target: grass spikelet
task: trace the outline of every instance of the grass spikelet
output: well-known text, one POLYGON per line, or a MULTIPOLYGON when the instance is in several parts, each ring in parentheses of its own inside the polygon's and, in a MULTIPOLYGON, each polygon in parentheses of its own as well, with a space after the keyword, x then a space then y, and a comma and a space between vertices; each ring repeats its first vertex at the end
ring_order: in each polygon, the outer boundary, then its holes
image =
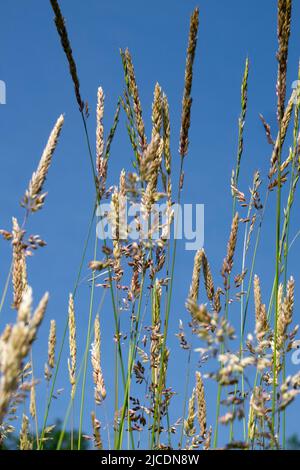
POLYGON ((198 306, 196 302, 195 303, 192 299, 188 299, 186 303, 186 307, 187 309, 191 314, 194 322, 199 323, 210 324, 211 320, 211 317, 207 310, 207 308, 205 304, 201 304, 198 306))
POLYGON ((281 282, 278 287, 277 302, 278 307, 277 324, 277 349, 281 349, 285 332, 286 326, 284 311, 283 306, 283 285, 281 282))
POLYGON ((218 287, 217 290, 214 295, 213 302, 213 307, 215 312, 218 313, 220 312, 222 307, 221 304, 220 297, 222 293, 222 291, 220 287, 218 287))
POLYGON ((209 264, 205 253, 203 249, 203 257, 202 262, 203 270, 204 280, 207 296, 210 301, 212 301, 214 297, 214 285, 212 276, 209 264))
POLYGON ((255 421, 254 402, 254 390, 253 392, 250 399, 250 403, 248 419, 248 439, 251 441, 253 441, 255 437, 255 421))
POLYGON ((185 434, 189 437, 193 436, 196 432, 195 423, 195 419, 196 413, 195 409, 196 389, 194 388, 190 399, 189 400, 188 410, 188 414, 187 418, 184 423, 184 428, 185 434))
POLYGON ((23 240, 24 233, 19 226, 17 219, 13 217, 13 231, 12 229, 13 237, 12 241, 13 251, 13 270, 12 274, 13 288, 13 308, 18 309, 21 303, 23 295, 26 289, 27 285, 27 278, 26 265, 25 252, 22 240, 23 240))
POLYGON ((200 272, 204 255, 204 251, 205 250, 201 249, 196 252, 194 259, 194 265, 193 269, 192 278, 189 295, 189 299, 194 300, 192 301, 197 302, 199 293, 200 272))
POLYGON ((96 129, 96 166, 98 177, 99 178, 106 176, 107 169, 106 166, 106 162, 103 158, 104 150, 104 128, 103 124, 104 108, 104 95, 102 87, 99 86, 97 96, 97 105, 96 120, 97 124, 96 129))
POLYGON ((185 74, 185 79, 183 99, 182 103, 181 126, 180 135, 179 152, 182 158, 187 154, 189 142, 188 137, 191 119, 191 112, 192 100, 191 95, 193 75, 193 66, 197 42, 197 37, 199 22, 199 10, 200 9, 196 8, 191 16, 189 36, 187 52, 185 74))
POLYGON ((158 172, 161 161, 161 159, 163 148, 163 141, 157 133, 151 141, 144 152, 143 159, 141 160, 140 171, 141 176, 142 180, 147 182, 152 181, 152 186, 156 187, 155 186, 155 182, 157 179, 158 172))
POLYGON ((139 94, 138 87, 136 81, 135 73, 134 68, 132 61, 131 55, 128 49, 126 49, 124 57, 126 62, 127 76, 129 91, 133 101, 133 106, 135 117, 137 131, 139 138, 139 142, 142 152, 146 149, 147 143, 146 135, 145 131, 145 127, 142 115, 142 109, 139 94))
POLYGON ((293 277, 290 277, 290 278, 287 284, 287 288, 286 297, 285 297, 283 306, 286 324, 289 325, 292 323, 294 304, 295 282, 293 277))
POLYGON ((50 0, 55 16, 55 22, 56 28, 60 37, 61 43, 67 59, 69 64, 69 69, 74 86, 76 98, 79 108, 80 112, 82 112, 84 108, 84 103, 81 97, 80 90, 80 85, 77 73, 76 63, 75 63, 71 46, 69 39, 67 30, 65 25, 65 21, 63 17, 57 0, 50 0))
POLYGON ((161 303, 161 298, 162 290, 158 280, 157 278, 153 290, 152 313, 152 329, 151 333, 150 360, 152 371, 152 380, 154 387, 157 386, 158 380, 158 369, 160 361, 160 357, 161 341, 162 339, 160 331, 161 323, 160 311, 161 303))
POLYGON ((34 418, 36 417, 36 393, 34 380, 31 385, 30 392, 30 400, 29 409, 31 417, 34 418))
POLYGON ((23 413, 22 422, 20 433, 20 450, 32 450, 33 445, 29 435, 29 418, 24 414, 23 413))
POLYGON ((22 202, 22 205, 26 207, 30 211, 34 212, 38 210, 43 206, 46 195, 46 193, 42 194, 43 186, 46 179, 47 175, 52 159, 53 154, 57 145, 58 140, 64 121, 64 117, 62 114, 58 119, 51 133, 46 146, 44 150, 37 169, 33 174, 31 179, 29 185, 22 202))
POLYGON ((70 294, 69 299, 68 313, 69 333, 69 343, 70 357, 68 361, 69 378, 71 386, 71 397, 73 401, 75 395, 76 373, 76 359, 77 355, 76 336, 76 325, 75 316, 74 299, 72 294, 70 294))
POLYGON ((285 342, 287 330, 292 321, 294 304, 294 296, 295 284, 292 276, 287 283, 286 295, 283 300, 283 286, 281 283, 278 290, 278 307, 277 334, 277 344, 278 350, 282 348, 285 342))
POLYGON ((94 342, 92 343, 91 358, 92 365, 93 371, 93 380, 95 385, 94 396, 96 404, 100 404, 106 397, 106 390, 101 365, 101 339, 100 324, 99 315, 96 315, 94 326, 94 342))
POLYGON ((253 283, 254 291, 255 314, 255 330, 256 336, 258 341, 261 341, 262 337, 264 336, 268 329, 268 325, 267 318, 266 308, 264 304, 262 304, 261 293, 260 282, 259 277, 255 274, 253 283))
POLYGON ((276 163, 278 159, 279 150, 281 149, 284 143, 291 118, 294 105, 295 97, 294 93, 292 93, 287 105, 283 116, 281 122, 280 128, 280 132, 278 132, 277 138, 275 143, 271 158, 271 163, 269 176, 271 176, 275 173, 276 169, 276 163))
POLYGON ((120 100, 119 98, 114 116, 113 123, 110 130, 109 134, 106 141, 105 154, 105 158, 107 159, 109 158, 111 145, 114 138, 117 127, 119 121, 120 107, 120 100))
MULTIPOLYGON (((0 425, 6 413, 13 395, 17 388, 19 376, 22 370, 22 363, 28 354, 33 341, 35 339, 37 330, 43 318, 49 296, 45 294, 34 314, 30 319, 29 323, 25 325, 24 321, 17 321, 6 334, 6 340, 1 342, 1 353, 0 370, 1 374, 0 383, 0 425)), ((24 301, 28 305, 32 305, 32 291, 29 287, 25 294, 30 296, 30 300, 22 300, 21 307, 24 301)))
POLYGON ((154 98, 152 106, 152 140, 155 136, 156 135, 160 135, 162 124, 162 91, 160 85, 156 82, 154 93, 154 98))
POLYGON ((163 96, 162 102, 163 122, 163 131, 164 149, 164 153, 165 167, 168 175, 172 174, 171 173, 171 160, 170 139, 170 119, 169 106, 167 97, 164 93, 163 96))
POLYGON ((48 364, 51 369, 53 369, 55 365, 55 356, 56 336, 56 324, 55 320, 51 320, 50 325, 49 337, 48 342, 48 364))
POLYGON ((95 412, 92 412, 91 414, 93 433, 93 437, 94 445, 97 450, 102 450, 103 448, 103 446, 100 432, 101 426, 100 422, 96 419, 95 412))
POLYGON ((282 119, 284 114, 286 91, 287 60, 288 58, 288 47, 290 34, 291 16, 292 0, 278 0, 278 28, 277 32, 278 36, 278 50, 277 54, 278 66, 277 89, 277 96, 278 100, 277 107, 277 116, 279 123, 282 119))
POLYGON ((229 289, 229 285, 228 279, 233 267, 233 260, 236 246, 238 229, 239 219, 238 213, 236 213, 233 219, 231 229, 230 235, 227 247, 227 254, 225 259, 224 260, 222 268, 222 275, 224 279, 224 285, 225 289, 229 289))
POLYGON ((31 288, 27 287, 23 294, 21 303, 18 310, 18 317, 17 315, 18 321, 23 321, 26 325, 29 322, 30 318, 32 303, 32 293, 31 288))
POLYGON ((206 438, 204 442, 203 449, 204 450, 209 450, 211 447, 212 428, 211 425, 209 429, 210 430, 208 430, 206 438))
POLYGON ((197 416, 200 429, 201 436, 204 437, 206 434, 207 429, 206 412, 206 404, 205 397, 204 386, 201 373, 198 371, 196 371, 196 386, 197 408, 197 416))

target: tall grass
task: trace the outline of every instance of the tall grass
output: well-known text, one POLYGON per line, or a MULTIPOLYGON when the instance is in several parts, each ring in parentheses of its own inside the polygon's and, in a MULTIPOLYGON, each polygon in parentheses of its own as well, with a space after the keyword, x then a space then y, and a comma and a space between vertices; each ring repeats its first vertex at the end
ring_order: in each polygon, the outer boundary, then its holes
POLYGON ((4 239, 11 242, 12 262, 3 290, 0 306, 2 316, 9 307, 9 284, 12 283, 15 323, 7 325, 0 337, 0 441, 4 445, 10 433, 16 432, 9 419, 23 409, 18 445, 20 449, 46 448, 52 437, 54 428, 48 420, 59 373, 64 369, 70 388, 69 400, 56 446, 60 450, 67 430, 71 432, 70 448, 81 450, 86 439, 99 449, 112 445, 115 449, 148 447, 156 449, 179 448, 205 450, 220 447, 220 427, 229 425, 229 433, 222 433, 222 448, 261 449, 280 449, 286 446, 286 410, 299 393, 300 375, 286 376, 286 360, 297 345, 297 326, 292 326, 296 283, 289 272, 290 224, 300 171, 299 88, 286 101, 286 84, 292 1, 278 0, 277 103, 278 132, 274 139, 267 121, 261 116, 271 155, 269 174, 264 176, 258 170, 249 177, 250 192, 241 187, 239 177, 243 170, 244 133, 247 114, 249 61, 247 57, 242 81, 237 153, 235 167, 228 185, 232 195, 232 217, 228 224, 231 228, 219 279, 213 278, 208 255, 203 248, 196 251, 186 303, 187 316, 178 331, 179 349, 169 349, 170 320, 174 306, 174 281, 179 274, 176 268, 177 242, 178 218, 177 211, 184 188, 184 164, 189 148, 189 131, 192 124, 192 88, 199 23, 199 9, 195 9, 191 15, 185 68, 178 156, 171 153, 174 140, 167 96, 157 82, 154 90, 151 116, 152 128, 148 135, 132 57, 128 49, 120 52, 124 73, 124 84, 109 133, 104 127, 105 108, 104 91, 98 87, 96 112, 96 141, 92 143, 86 105, 82 97, 79 76, 64 18, 57 0, 51 0, 55 24, 73 83, 95 192, 91 202, 92 213, 72 294, 66 293, 69 303, 60 343, 56 344, 56 322, 50 321, 48 353, 44 379, 47 383, 48 394, 40 431, 36 394, 40 391, 34 370, 32 346, 47 306, 48 294, 43 297, 35 311, 32 307, 32 290, 28 283, 27 258, 31 251, 44 247, 45 242, 37 236, 26 236, 27 220, 44 207, 46 179, 64 122, 64 117, 60 116, 51 133, 37 169, 33 174, 21 203, 24 210, 24 220, 21 226, 14 217, 11 230, 0 230, 4 239), (274 192, 276 196, 274 263, 269 269, 274 281, 268 305, 262 300, 265 292, 263 275, 257 276, 255 268, 262 236, 264 217, 274 192), (132 155, 131 166, 121 172, 119 182, 112 186, 108 186, 110 158, 114 158, 112 145, 120 119, 125 120, 132 155), (103 362, 102 308, 106 291, 110 296, 114 325, 114 391, 105 389, 107 365, 103 362), (92 275, 83 357, 78 357, 77 296, 83 268, 87 261, 92 275), (187 352, 187 371, 181 370, 183 387, 181 414, 174 424, 172 377, 168 373, 169 362, 181 354, 180 348, 187 352), (127 225, 122 218, 126 200, 132 208, 138 203, 141 209, 135 220, 135 227, 127 225), (97 231, 108 221, 114 226, 111 239, 99 240, 97 231), (216 402, 206 400, 207 380, 215 382, 216 402), (165 203, 165 218, 153 217, 157 201, 165 203), (200 354, 201 371, 192 369, 194 350, 200 354), (89 384, 93 384, 93 408, 89 410, 87 396, 89 384), (62 360, 69 332, 69 356, 67 367, 62 360), (209 424, 207 411, 213 405, 215 416, 214 427, 209 424), (240 323, 237 334, 233 326, 235 310, 240 312, 240 323), (100 214, 101 201, 111 205, 108 213, 100 214), (114 407, 105 408, 106 399, 114 401, 114 407), (91 418, 88 434, 84 432, 89 414, 91 418), (95 230, 94 246, 90 254, 90 241, 95 230), (120 315, 120 306, 126 304, 126 315, 120 315), (133 241, 131 236, 133 230, 140 235, 133 241), (289 150, 287 140, 291 133, 292 143, 289 150), (246 336, 250 324, 256 327, 246 336), (77 396, 80 404, 78 410, 74 404, 77 396), (78 425, 78 439, 75 443, 75 432, 78 425), (193 390, 188 393, 193 379, 193 390), (104 437, 104 427, 109 437, 104 437))

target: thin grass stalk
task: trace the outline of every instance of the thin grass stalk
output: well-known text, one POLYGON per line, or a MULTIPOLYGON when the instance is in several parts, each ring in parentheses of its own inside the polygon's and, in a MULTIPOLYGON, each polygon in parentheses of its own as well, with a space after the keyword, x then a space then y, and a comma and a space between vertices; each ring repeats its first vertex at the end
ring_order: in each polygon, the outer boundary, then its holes
MULTIPOLYGON (((79 109, 81 116, 88 149, 89 159, 91 167, 95 189, 97 202, 100 203, 100 195, 98 190, 96 173, 93 160, 89 136, 86 121, 83 110, 84 106, 80 95, 79 86, 79 82, 77 74, 76 67, 72 54, 72 51, 65 26, 62 26, 60 31, 56 23, 58 32, 61 38, 62 45, 69 63, 71 75, 74 83, 76 99, 79 105, 79 109)), ((44 437, 45 429, 51 404, 53 393, 61 358, 62 353, 67 333, 68 325, 68 321, 67 321, 64 329, 63 336, 52 384, 51 392, 47 403, 46 408, 42 433, 42 437, 44 437)), ((109 145, 106 149, 106 156, 108 156, 111 143, 117 126, 119 113, 119 108, 117 108, 117 112, 115 116, 113 126, 109 135, 108 141, 109 145)), ((56 17, 60 24, 63 20, 57 0, 50 0, 56 17)), ((113 300, 114 314, 115 312, 115 307, 114 296, 111 285, 111 292, 113 300)), ((83 266, 84 257, 81 261, 83 266)), ((94 210, 94 216, 96 209, 96 204, 94 210)), ((85 246, 84 252, 86 251, 87 245, 85 246)), ((118 354, 121 354, 120 349, 118 354)))
MULTIPOLYGON (((193 67, 197 42, 197 38, 199 22, 199 10, 197 7, 191 16, 186 62, 185 73, 185 81, 182 105, 181 124, 179 148, 180 160, 180 167, 178 187, 177 204, 180 204, 180 198, 183 181, 183 161, 188 152, 189 138, 189 134, 192 100, 191 95, 193 76, 193 67)), ((170 287, 168 294, 167 308, 165 315, 163 339, 161 352, 160 377, 155 404, 153 425, 151 443, 151 448, 153 448, 155 441, 155 431, 156 421, 160 419, 160 415, 159 411, 163 380, 163 368, 165 360, 167 336, 171 303, 175 266, 177 242, 176 237, 178 227, 176 222, 171 269, 170 287)))
MULTIPOLYGON (((55 386, 59 368, 61 361, 62 354, 68 329, 68 319, 67 317, 63 332, 63 335, 59 350, 55 369, 51 387, 50 394, 47 400, 44 416, 40 442, 38 450, 41 450, 43 446, 43 440, 45 436, 45 431, 47 424, 48 417, 50 409, 55 386)), ((96 205, 94 205, 92 216, 90 221, 87 235, 85 241, 82 254, 75 284, 73 291, 73 298, 75 299, 78 287, 87 250, 96 211, 96 205)))
POLYGON ((258 228, 257 233, 252 259, 250 271, 249 280, 246 296, 245 311, 244 309, 243 320, 243 326, 242 330, 243 336, 245 333, 245 328, 247 317, 249 303, 250 297, 250 291, 251 293, 253 279, 255 263, 259 244, 261 235, 262 226, 266 209, 269 195, 269 191, 266 192, 265 200, 263 206, 261 217, 258 228))
MULTIPOLYGON (((244 337, 243 330, 244 318, 243 320, 244 314, 244 297, 243 293, 241 298, 240 315, 240 343, 239 358, 242 359, 243 355, 243 347, 244 337)), ((246 255, 246 249, 248 233, 249 221, 245 225, 243 248, 242 263, 241 272, 243 273, 245 269, 246 255)), ((233 428, 235 422, 231 421, 230 426, 230 443, 233 439, 233 428)), ((246 438, 246 426, 245 415, 243 418, 243 427, 244 441, 246 438)), ((249 219, 251 213, 252 195, 251 200, 248 208, 247 219, 249 219)), ((244 381, 243 370, 242 373, 242 395, 244 398, 244 381)), ((241 292, 244 293, 244 278, 241 285, 241 292)), ((237 385, 236 383, 234 392, 234 396, 236 396, 237 390, 237 385)), ((235 405, 233 405, 232 409, 235 410, 235 405)))
MULTIPOLYGON (((56 27, 61 39, 62 46, 66 55, 70 67, 70 71, 74 85, 76 98, 78 103, 81 116, 84 128, 88 150, 89 157, 97 196, 97 200, 99 203, 99 196, 96 179, 96 175, 88 132, 86 122, 83 111, 84 106, 80 95, 79 84, 75 62, 73 58, 72 51, 68 37, 67 31, 64 22, 57 0, 50 0, 54 13, 55 13, 56 27)), ((40 444, 39 448, 41 449, 50 408, 53 394, 61 359, 63 349, 67 335, 68 325, 68 319, 67 319, 64 330, 61 344, 56 365, 49 398, 48 398, 45 412, 40 444)), ((84 254, 79 272, 81 273, 87 247, 87 242, 83 250, 84 254)), ((92 220, 93 221, 96 210, 96 206, 95 204, 92 220)), ((91 224, 88 232, 90 232, 92 223, 91 224)), ((76 291, 78 284, 76 281, 76 291)), ((73 291, 73 296, 75 299, 75 295, 73 291)))
MULTIPOLYGON (((56 450, 60 450, 64 438, 66 427, 72 410, 72 406, 74 399, 70 398, 63 422, 62 427, 57 446, 56 450)), ((75 397, 78 384, 81 378, 82 370, 83 372, 84 360, 84 354, 83 356, 80 363, 80 364, 77 375, 76 376, 75 384, 74 397, 75 397)), ((106 289, 102 295, 97 313, 100 313, 102 309, 106 293, 106 289)), ((91 337, 90 335, 89 342, 91 341, 91 337)))
MULTIPOLYGON (((234 173, 233 182, 234 188, 238 190, 238 183, 239 179, 240 169, 244 146, 244 129, 247 110, 247 101, 248 83, 249 65, 249 61, 247 57, 246 59, 244 71, 241 88, 241 111, 238 123, 238 143, 236 164, 236 168, 234 173)), ((213 444, 215 449, 217 447, 218 439, 219 416, 220 410, 220 404, 222 392, 220 383, 218 386, 216 401, 216 417, 214 439, 213 444)), ((226 289, 225 308, 225 318, 228 319, 229 296, 230 274, 229 272, 228 279, 228 289, 226 289)), ((234 218, 236 210, 236 200, 237 198, 236 193, 233 189, 232 216, 232 222, 234 218)), ((230 425, 230 440, 232 437, 232 433, 233 429, 230 425)), ((222 354, 224 351, 224 345, 222 344, 220 349, 222 354)))
MULTIPOLYGON (((278 54, 277 52, 278 66, 277 93, 278 99, 277 113, 279 125, 279 134, 281 137, 282 127, 282 121, 284 116, 284 112, 286 92, 286 82, 287 64, 289 37, 290 33, 291 9, 291 0, 278 0, 278 54)), ((275 300, 274 323, 274 341, 273 364, 273 385, 272 408, 272 432, 275 433, 275 418, 276 404, 277 382, 277 329, 278 311, 279 307, 278 302, 278 293, 280 270, 280 241, 281 219, 281 162, 282 142, 279 138, 279 147, 277 159, 277 183, 276 220, 276 253, 275 276, 275 300)))
MULTIPOLYGON (((172 259, 171 266, 170 285, 169 290, 167 297, 167 305, 164 324, 164 330, 161 354, 160 377, 158 390, 157 391, 157 397, 155 401, 155 405, 154 414, 152 434, 151 443, 151 448, 153 448, 155 441, 155 426, 156 422, 159 418, 159 414, 160 398, 162 390, 162 383, 163 377, 162 371, 163 363, 166 352, 166 347, 167 335, 172 296, 173 284, 175 268, 176 254, 177 243, 176 234, 174 239, 172 259)), ((177 204, 180 205, 180 200, 181 192, 180 183, 183 172, 183 156, 181 156, 180 172, 178 193, 177 198, 177 204)), ((176 221, 175 234, 177 233, 178 227, 177 221, 179 217, 176 217, 176 221)))
MULTIPOLYGON (((300 105, 299 94, 299 85, 297 89, 295 112, 294 122, 293 137, 292 164, 292 168, 290 186, 289 194, 292 194, 293 190, 293 186, 295 179, 295 164, 297 157, 298 142, 299 120, 299 109, 300 105)), ((284 256, 284 293, 286 293, 287 279, 288 258, 289 250, 289 236, 290 214, 291 207, 288 203, 288 209, 286 213, 285 219, 287 220, 287 224, 285 241, 284 256)), ((287 448, 286 447, 286 409, 283 410, 283 434, 282 439, 283 449, 287 448)), ((286 362, 285 351, 283 357, 283 365, 282 382, 284 383, 286 379, 286 362)), ((300 79, 300 69, 299 67, 298 78, 298 84, 300 79)), ((296 171, 299 173, 299 170, 296 171)))
MULTIPOLYGON (((290 212, 291 206, 293 202, 293 198, 292 196, 294 189, 292 183, 291 185, 288 197, 288 203, 285 212, 286 216, 285 217, 281 235, 279 252, 280 260, 282 255, 283 245, 287 232, 289 222, 290 218, 290 212)), ((271 313, 273 306, 275 290, 275 278, 274 278, 271 295, 269 301, 267 313, 267 319, 270 320, 271 313)), ((260 238, 261 226, 266 207, 267 200, 269 192, 267 190, 266 198, 263 209, 262 219, 259 228, 259 232, 258 234, 260 238)), ((258 379, 259 372, 260 371, 256 370, 256 375, 255 377, 253 389, 256 387, 258 379)), ((252 264, 250 278, 253 279, 254 264, 253 262, 252 264)), ((258 236, 257 238, 255 248, 255 257, 253 257, 253 261, 255 259, 258 243, 258 236)), ((246 308, 247 310, 249 300, 248 289, 247 295, 246 308)), ((246 315, 244 317, 243 333, 245 331, 245 327, 246 315)), ((291 245, 287 248, 290 249, 291 245)), ((247 440, 248 443, 248 437, 247 440)))
MULTIPOLYGON (((275 265, 275 299, 274 322, 274 341, 273 364, 273 385, 272 408, 272 430, 274 434, 275 428, 275 416, 276 404, 277 382, 277 350, 276 346, 277 342, 277 334, 278 312, 279 308, 277 291, 278 293, 280 270, 280 239, 281 217, 281 153, 281 146, 280 144, 278 155, 278 162, 277 166, 278 170, 278 177, 277 175, 278 182, 277 191, 276 214, 276 251, 275 256, 276 260, 275 265)), ((281 127, 281 121, 280 123, 280 129, 281 127)))
POLYGON ((124 425, 126 413, 128 410, 128 404, 130 389, 132 372, 134 363, 135 353, 136 353, 137 339, 138 328, 140 320, 142 300, 142 295, 144 286, 145 276, 145 272, 143 272, 143 276, 142 278, 139 296, 138 306, 137 310, 136 321, 133 343, 133 345, 131 341, 129 350, 128 363, 127 378, 124 393, 124 399, 121 416, 117 444, 117 450, 120 450, 122 447, 123 435, 124 425))

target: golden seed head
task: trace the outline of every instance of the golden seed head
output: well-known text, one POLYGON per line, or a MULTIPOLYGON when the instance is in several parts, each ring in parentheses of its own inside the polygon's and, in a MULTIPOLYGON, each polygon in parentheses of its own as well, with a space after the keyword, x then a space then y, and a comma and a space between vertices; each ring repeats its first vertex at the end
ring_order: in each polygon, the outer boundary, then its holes
POLYGON ((182 158, 187 154, 188 150, 188 146, 189 142, 188 137, 190 125, 191 113, 191 109, 192 101, 191 94, 193 75, 193 66, 197 42, 197 37, 199 22, 199 10, 200 9, 196 8, 191 16, 189 36, 187 52, 185 74, 185 78, 184 91, 182 105, 181 125, 180 136, 179 152, 182 158))
POLYGON ((69 331, 69 343, 70 357, 68 361, 69 377, 70 382, 71 386, 71 397, 73 400, 75 395, 76 375, 76 360, 77 356, 76 335, 76 325, 75 316, 74 299, 72 294, 70 294, 69 297, 68 315, 69 331))
POLYGON ((278 306, 277 329, 277 348, 279 349, 283 348, 286 340, 286 336, 288 327, 292 320, 294 304, 294 294, 295 284, 292 276, 287 283, 286 295, 283 299, 283 285, 281 284, 279 285, 278 294, 278 306))
POLYGON ((209 264, 205 253, 203 249, 203 257, 202 262, 204 279, 206 291, 208 299, 208 300, 212 301, 214 296, 214 285, 212 276, 209 264))
MULTIPOLYGON (((5 336, 2 335, 0 339, 0 351, 1 353, 0 364, 1 379, 0 384, 0 426, 2 423, 5 415, 9 407, 10 402, 18 386, 19 376, 23 369, 23 361, 29 353, 32 343, 36 336, 37 329, 41 321, 40 314, 38 322, 36 317, 38 308, 31 319, 31 311, 28 316, 30 320, 27 324, 22 320, 17 322, 7 330, 5 330, 5 336)), ((24 298, 22 302, 26 303, 27 307, 31 310, 32 296, 31 290, 29 287, 26 295, 30 296, 30 300, 24 298)), ((40 304, 44 305, 46 300, 42 300, 40 304)), ((25 308, 24 306, 21 302, 21 308, 25 308)))
POLYGON ((56 336, 56 324, 55 320, 51 320, 50 325, 49 337, 48 342, 48 364, 51 369, 53 369, 55 364, 55 356, 56 336))
POLYGON ((92 343, 91 358, 92 365, 93 371, 93 379, 95 386, 95 390, 94 395, 96 404, 100 404, 106 397, 106 391, 103 374, 101 366, 101 341, 100 324, 99 315, 96 315, 94 326, 94 342, 92 343))
POLYGON ((258 341, 261 341, 263 337, 268 331, 268 325, 266 307, 262 302, 261 293, 260 282, 259 277, 255 274, 253 283, 254 291, 255 314, 255 330, 256 336, 258 341))
POLYGON ((135 73, 130 52, 126 48, 124 56, 126 64, 127 76, 126 78, 128 82, 129 91, 133 101, 133 105, 134 115, 137 132, 139 137, 139 142, 142 153, 146 149, 147 143, 146 135, 145 131, 145 127, 142 115, 142 109, 138 89, 136 81, 135 73))
POLYGON ((199 371, 196 371, 196 388, 197 406, 198 404, 197 413, 198 421, 200 429, 201 436, 204 437, 206 433, 207 428, 206 417, 206 404, 205 397, 204 386, 201 374, 199 371))
POLYGON ((36 417, 36 395, 35 384, 36 383, 32 382, 30 390, 30 402, 29 409, 31 417, 34 418, 36 417))
POLYGON ((103 171, 103 165, 104 143, 104 128, 103 124, 104 108, 104 95, 103 90, 99 86, 97 96, 97 104, 96 123, 97 121, 96 130, 96 165, 98 176, 99 177, 103 171))
POLYGON ((101 426, 100 422, 96 418, 94 410, 91 414, 92 421, 93 435, 94 444, 96 449, 98 450, 102 450, 103 448, 103 446, 100 432, 101 426))
POLYGON ((201 249, 196 252, 194 259, 194 265, 193 269, 191 287, 190 285, 189 299, 194 300, 192 301, 197 302, 199 293, 200 272, 204 255, 204 251, 205 250, 201 249))
POLYGON ((13 292, 13 308, 18 309, 21 303, 23 295, 27 287, 27 274, 26 263, 25 250, 23 244, 23 240, 24 232, 19 226, 17 219, 13 218, 12 220, 13 224, 12 234, 13 234, 12 242, 13 252, 13 266, 12 270, 13 292))
POLYGON ((184 423, 184 426, 185 434, 189 437, 193 436, 196 432, 196 429, 194 424, 195 420, 196 413, 195 410, 195 406, 196 390, 194 387, 191 398, 189 400, 188 410, 188 414, 187 418, 184 423))
POLYGON ((238 230, 239 218, 238 213, 236 213, 233 219, 231 229, 230 235, 227 247, 227 254, 225 259, 224 260, 222 268, 222 275, 224 279, 224 285, 225 289, 229 289, 228 281, 229 283, 228 278, 232 270, 233 266, 233 260, 236 246, 238 230))
POLYGON ((20 446, 20 450, 32 450, 33 445, 30 439, 29 432, 29 418, 24 414, 23 413, 22 422, 20 433, 20 440, 19 444, 20 446))
POLYGON ((154 100, 152 106, 152 140, 156 135, 160 135, 162 124, 162 91, 160 85, 156 82, 154 93, 154 100))

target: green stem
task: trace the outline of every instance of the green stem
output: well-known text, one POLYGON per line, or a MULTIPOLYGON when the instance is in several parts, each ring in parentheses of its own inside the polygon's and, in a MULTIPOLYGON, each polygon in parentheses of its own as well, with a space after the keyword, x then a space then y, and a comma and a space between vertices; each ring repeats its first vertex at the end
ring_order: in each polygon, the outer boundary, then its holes
MULTIPOLYGON (((62 354, 66 338, 68 327, 68 316, 64 328, 63 335, 59 351, 58 356, 51 387, 50 394, 48 398, 44 415, 43 423, 40 442, 39 449, 40 451, 43 446, 43 439, 45 436, 45 430, 47 425, 47 421, 50 409, 59 368, 61 361, 62 354)), ((92 215, 88 230, 88 233, 85 241, 78 272, 73 293, 73 297, 75 298, 77 291, 80 278, 84 262, 89 241, 94 218, 95 216, 96 206, 94 206, 92 215)))
MULTIPOLYGON (((93 306, 94 301, 95 281, 95 271, 93 271, 92 276, 92 283, 90 299, 90 304, 89 311, 87 332, 85 352, 84 359, 84 366, 83 377, 81 398, 80 413, 79 429, 78 442, 78 450, 82 449, 81 448, 82 429, 83 423, 84 406, 85 396, 86 381, 88 356, 90 345, 90 340, 92 320, 93 306)), ((94 253, 94 259, 96 259, 98 240, 97 235, 95 236, 94 253)))
MULTIPOLYGON (((157 394, 157 399, 155 400, 154 413, 152 432, 151 443, 151 448, 153 448, 155 443, 155 437, 156 421, 160 419, 160 413, 159 413, 161 393, 162 393, 163 369, 164 360, 165 360, 166 347, 169 319, 171 304, 173 286, 175 267, 177 240, 178 221, 178 217, 176 215, 176 225, 174 235, 174 243, 171 266, 171 272, 169 290, 167 296, 167 303, 164 326, 164 330, 161 355, 159 384, 157 394)), ((177 204, 178 205, 180 204, 181 192, 181 180, 183 173, 183 161, 184 159, 181 155, 180 168, 178 187, 177 204)), ((158 432, 158 437, 159 439, 159 430, 158 432)))
POLYGON ((187 364, 187 368, 185 384, 184 403, 183 409, 182 420, 181 432, 180 443, 180 449, 182 449, 183 440, 184 428, 184 423, 186 415, 186 411, 188 399, 188 390, 190 377, 191 361, 191 349, 189 349, 188 356, 187 364))

